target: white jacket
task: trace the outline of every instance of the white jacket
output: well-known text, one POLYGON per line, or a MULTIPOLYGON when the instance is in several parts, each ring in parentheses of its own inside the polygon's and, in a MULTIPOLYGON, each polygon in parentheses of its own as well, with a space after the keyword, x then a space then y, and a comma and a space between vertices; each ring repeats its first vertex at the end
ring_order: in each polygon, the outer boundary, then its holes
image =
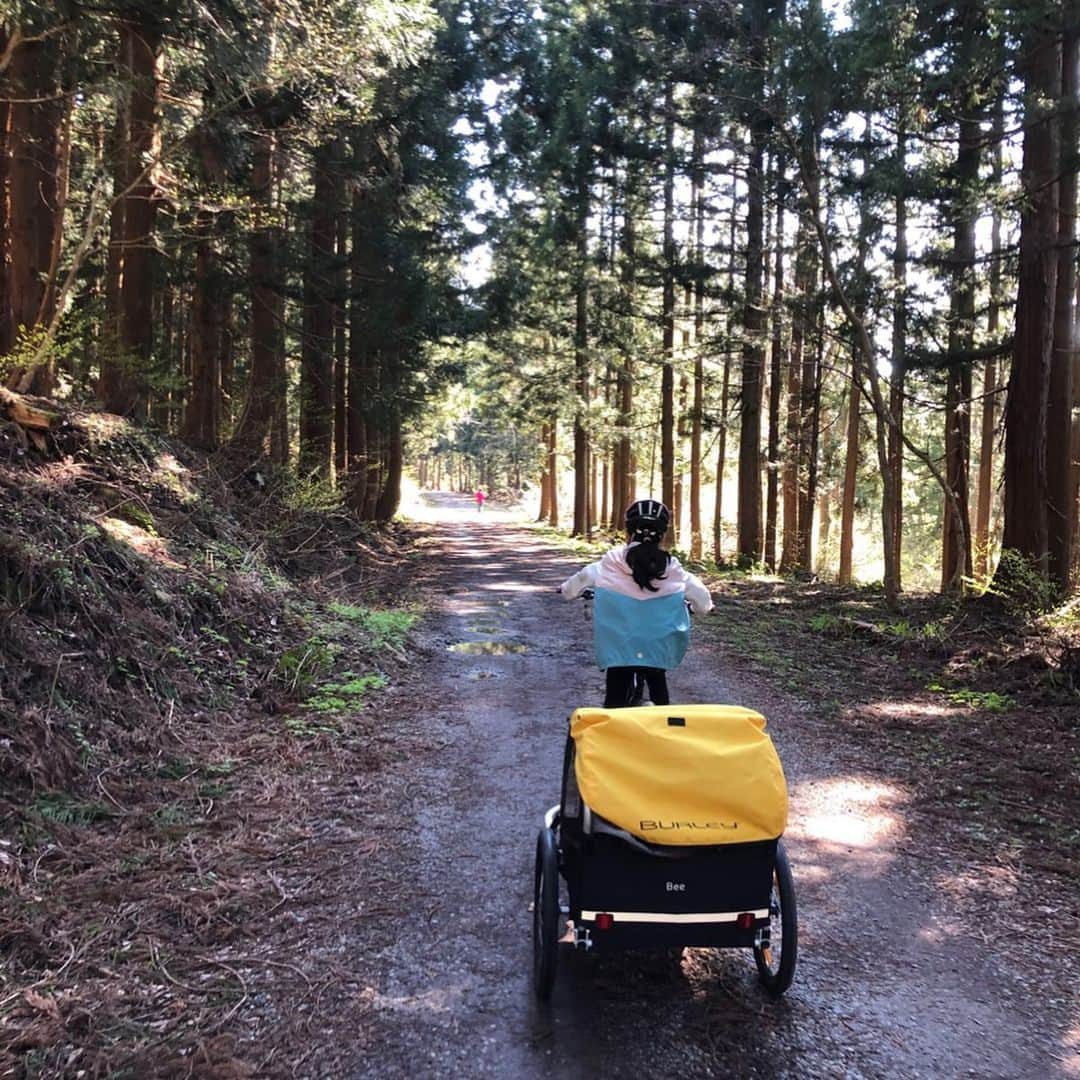
POLYGON ((609 550, 597 561, 583 568, 560 586, 561 591, 566 599, 576 599, 586 589, 605 588, 642 601, 678 593, 684 593, 692 611, 698 615, 708 613, 713 607, 711 595, 701 580, 694 574, 684 569, 675 557, 671 557, 663 578, 652 580, 655 592, 642 588, 635 582, 625 554, 634 544, 623 544, 609 550))

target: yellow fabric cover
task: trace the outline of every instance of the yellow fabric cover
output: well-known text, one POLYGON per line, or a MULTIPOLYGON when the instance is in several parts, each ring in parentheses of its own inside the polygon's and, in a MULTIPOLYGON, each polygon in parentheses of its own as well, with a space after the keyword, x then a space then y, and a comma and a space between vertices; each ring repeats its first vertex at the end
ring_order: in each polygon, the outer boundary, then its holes
POLYGON ((772 840, 783 834, 787 819, 787 793, 783 771, 761 714, 742 707, 712 705, 671 705, 607 710, 599 708, 577 709, 571 718, 571 733, 576 745, 576 777, 583 801, 597 814, 647 842, 674 845, 705 845, 772 840), (669 723, 669 717, 683 720, 683 725, 669 723))

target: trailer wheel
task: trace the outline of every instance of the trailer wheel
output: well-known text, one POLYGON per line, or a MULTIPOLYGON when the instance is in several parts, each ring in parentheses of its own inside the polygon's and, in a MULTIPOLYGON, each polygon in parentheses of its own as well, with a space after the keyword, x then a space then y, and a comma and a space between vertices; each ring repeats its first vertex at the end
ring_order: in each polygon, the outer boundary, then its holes
POLYGON ((783 844, 778 842, 774 869, 773 884, 770 896, 770 940, 768 946, 754 946, 754 955, 760 981, 770 995, 778 998, 789 988, 794 976, 797 960, 798 920, 793 878, 783 844))
POLYGON ((535 864, 533 918, 533 974, 534 988, 538 998, 545 1001, 550 998, 553 989, 557 966, 560 916, 558 874, 558 855, 554 831, 543 827, 538 835, 535 864))

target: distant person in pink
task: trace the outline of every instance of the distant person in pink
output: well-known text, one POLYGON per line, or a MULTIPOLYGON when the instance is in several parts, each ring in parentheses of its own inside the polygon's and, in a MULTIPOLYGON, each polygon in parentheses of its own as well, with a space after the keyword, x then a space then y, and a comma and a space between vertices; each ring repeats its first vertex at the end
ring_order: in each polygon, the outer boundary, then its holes
POLYGON ((482 489, 478 489, 475 494, 475 499, 478 512, 482 512, 487 497, 482 489))

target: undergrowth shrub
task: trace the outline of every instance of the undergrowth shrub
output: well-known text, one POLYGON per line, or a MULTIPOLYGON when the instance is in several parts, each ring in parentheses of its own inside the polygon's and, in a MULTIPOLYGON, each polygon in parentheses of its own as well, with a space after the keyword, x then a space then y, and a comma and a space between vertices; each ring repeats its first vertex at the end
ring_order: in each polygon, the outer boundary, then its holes
POLYGON ((965 705, 981 710, 994 712, 1006 710, 1013 707, 1015 703, 1009 695, 991 691, 978 691, 965 688, 948 693, 949 701, 954 704, 965 705))
POLYGON ((981 691, 968 688, 951 689, 939 682, 931 682, 926 688, 932 692, 945 693, 950 704, 965 706, 982 711, 991 712, 1005 711, 1014 707, 1016 703, 1009 695, 993 691, 981 691))
POLYGON ((30 811, 45 820, 62 824, 77 825, 88 825, 114 816, 114 811, 108 805, 98 802, 81 801, 64 792, 47 792, 38 796, 30 806, 30 811))
POLYGON ((328 608, 347 625, 362 632, 371 650, 376 652, 388 649, 399 650, 404 646, 409 632, 416 620, 416 616, 408 611, 375 609, 343 603, 331 603, 328 608))
POLYGON ((279 657, 274 670, 274 676, 289 692, 306 698, 317 682, 332 670, 335 654, 333 646, 316 636, 286 651, 279 657))
POLYGON ((381 689, 387 685, 387 678, 380 673, 371 673, 358 676, 351 672, 345 672, 345 681, 322 684, 307 704, 307 708, 320 713, 334 713, 357 707, 371 690, 381 689))
POLYGON ((341 510, 343 506, 343 494, 341 488, 330 479, 315 472, 307 476, 290 473, 281 473, 279 480, 279 496, 285 509, 300 512, 329 512, 341 510))
POLYGON ((1007 610, 1017 615, 1046 613, 1054 609, 1062 599, 1059 586, 1047 577, 1045 569, 1038 560, 1011 549, 1004 549, 1001 553, 997 570, 992 581, 985 589, 986 594, 1000 599, 1007 610))

